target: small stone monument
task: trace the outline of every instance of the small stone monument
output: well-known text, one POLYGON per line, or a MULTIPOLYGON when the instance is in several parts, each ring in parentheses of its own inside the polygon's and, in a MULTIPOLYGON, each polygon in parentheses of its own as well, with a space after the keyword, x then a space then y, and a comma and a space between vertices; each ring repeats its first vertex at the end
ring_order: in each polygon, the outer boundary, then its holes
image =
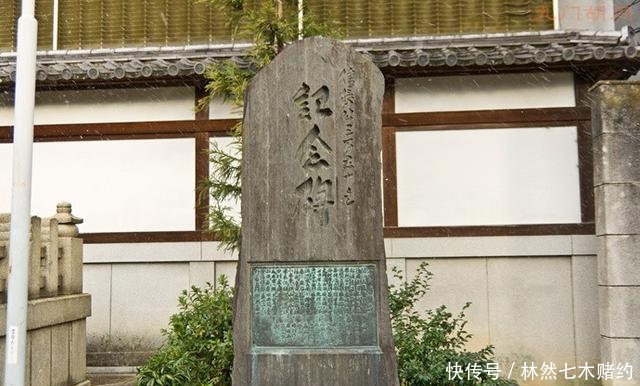
POLYGON ((242 185, 242 242, 235 297, 233 386, 398 386, 397 369, 387 301, 387 286, 381 208, 381 109, 384 83, 382 74, 369 59, 336 40, 309 37, 286 48, 252 80, 247 92, 244 123, 242 185))

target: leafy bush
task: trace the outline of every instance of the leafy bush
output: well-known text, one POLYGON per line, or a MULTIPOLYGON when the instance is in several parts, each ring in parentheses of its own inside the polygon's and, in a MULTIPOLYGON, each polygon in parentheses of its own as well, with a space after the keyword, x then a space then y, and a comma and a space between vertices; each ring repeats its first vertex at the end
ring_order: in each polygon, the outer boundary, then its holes
POLYGON ((138 386, 231 386, 231 369, 233 357, 232 326, 232 291, 225 277, 221 276, 217 288, 208 283, 203 289, 193 286, 189 292, 183 291, 178 300, 180 310, 170 318, 169 329, 161 331, 166 339, 166 343, 149 360, 145 365, 138 370, 138 386))
MULTIPOLYGON (((403 283, 398 286, 390 286, 389 301, 401 386, 462 386, 481 385, 496 386, 517 385, 512 381, 501 379, 494 380, 485 373, 480 376, 481 380, 468 380, 466 372, 462 375, 463 380, 450 381, 446 366, 457 363, 464 370, 467 366, 476 364, 485 370, 487 363, 495 362, 493 347, 488 346, 476 352, 466 351, 465 345, 472 336, 464 330, 466 323, 465 310, 470 306, 469 302, 456 317, 443 306, 421 313, 415 308, 419 300, 427 293, 432 275, 427 269, 427 264, 423 263, 412 280, 405 282, 401 273, 394 269, 394 274, 403 283)), ((232 292, 225 278, 221 277, 219 286, 215 288, 209 284, 203 290, 193 286, 189 292, 184 291, 179 298, 179 312, 171 317, 169 329, 162 332, 167 341, 138 373, 138 386, 230 386, 233 356, 232 339, 232 292)))
POLYGON ((393 332, 398 361, 398 369, 401 386, 460 386, 483 385, 497 386, 518 385, 513 381, 500 378, 496 379, 483 371, 476 379, 469 376, 466 370, 468 365, 477 365, 477 368, 486 369, 488 363, 495 363, 493 346, 488 346, 478 351, 466 351, 465 346, 472 336, 465 330, 466 320, 465 311, 471 304, 466 304, 456 317, 444 305, 421 313, 416 308, 417 303, 428 291, 432 273, 427 270, 427 263, 421 263, 413 280, 404 281, 403 275, 394 267, 394 275, 402 283, 398 286, 390 285, 389 302, 393 332), (458 366, 464 372, 453 380, 449 380, 455 373, 446 371, 449 365, 458 366))

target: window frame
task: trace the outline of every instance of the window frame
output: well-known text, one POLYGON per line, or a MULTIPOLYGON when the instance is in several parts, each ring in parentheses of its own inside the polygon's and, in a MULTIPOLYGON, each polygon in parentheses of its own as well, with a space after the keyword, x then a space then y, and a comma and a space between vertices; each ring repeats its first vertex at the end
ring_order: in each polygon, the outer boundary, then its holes
MULTIPOLYGON (((391 238, 414 237, 548 235, 594 234, 593 166, 591 142, 591 115, 586 94, 591 82, 574 73, 576 107, 413 113, 395 113, 395 92, 394 79, 398 74, 387 74, 383 99, 382 136, 384 236, 391 238), (395 132, 399 131, 423 129, 440 130, 537 127, 541 126, 576 126, 578 135, 581 222, 570 224, 524 224, 477 226, 403 227, 398 227, 395 132)), ((210 138, 230 136, 233 127, 240 119, 210 119, 207 107, 195 113, 193 120, 177 121, 36 125, 34 129, 34 141, 58 141, 180 138, 195 138, 195 172, 194 193, 198 202, 198 184, 209 175, 210 168, 208 152, 210 138)), ((81 233, 85 243, 127 243, 150 242, 215 241, 216 236, 205 230, 209 196, 204 196, 194 210, 195 231, 122 232, 81 233)), ((200 98, 206 95, 204 82, 165 82, 156 84, 144 83, 122 83, 102 86, 97 88, 125 88, 180 85, 195 86, 194 108, 200 98)), ((0 142, 12 142, 12 126, 0 126, 0 142)), ((65 87, 53 88, 59 91, 65 87)))
POLYGON ((385 104, 383 117, 382 140, 384 216, 384 237, 398 238, 405 237, 436 237, 541 235, 595 234, 594 219, 593 184, 592 168, 593 162, 591 143, 591 115, 586 94, 588 83, 579 76, 574 74, 575 107, 461 111, 447 112, 395 113, 395 77, 387 76, 384 100, 385 104), (581 223, 555 224, 518 224, 498 225, 398 227, 396 144, 396 132, 401 131, 450 130, 543 127, 556 127, 558 126, 573 126, 577 127, 578 147, 581 219, 581 223))
MULTIPOLYGON (((200 199, 198 191, 200 181, 209 176, 209 138, 214 137, 223 137, 232 135, 232 129, 239 119, 209 119, 209 109, 206 107, 195 112, 193 120, 154 121, 102 123, 58 124, 34 125, 34 142, 41 142, 120 140, 149 139, 195 138, 195 173, 194 190, 196 206, 193 214, 195 230, 191 231, 103 232, 80 234, 85 243, 171 242, 188 241, 216 241, 216 236, 205 230, 207 210, 210 198, 206 195, 200 199)), ((0 143, 11 143, 13 139, 13 126, 0 126, 0 143)), ((194 110, 200 99, 206 95, 203 82, 195 84, 194 110)), ((119 88, 152 87, 148 84, 120 84, 105 88, 119 88)), ((194 86, 188 82, 166 82, 156 86, 194 86)), ((64 90, 58 87, 57 91, 64 90)))

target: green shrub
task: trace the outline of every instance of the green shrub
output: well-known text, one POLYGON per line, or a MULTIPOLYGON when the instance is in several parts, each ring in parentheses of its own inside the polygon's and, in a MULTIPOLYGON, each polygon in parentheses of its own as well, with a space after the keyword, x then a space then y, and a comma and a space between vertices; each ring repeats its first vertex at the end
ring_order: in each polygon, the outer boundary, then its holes
POLYGON ((421 313, 416 308, 417 303, 428 291, 432 273, 427 270, 427 263, 421 263, 413 280, 405 281, 401 272, 394 268, 394 276, 401 282, 399 286, 390 285, 389 302, 393 332, 398 361, 398 369, 401 386, 460 386, 483 385, 497 386, 518 385, 513 381, 500 378, 495 380, 484 371, 476 378, 469 376, 466 370, 468 365, 479 365, 475 368, 487 369, 487 363, 495 363, 493 346, 488 346, 478 351, 466 351, 465 346, 472 336, 465 330, 466 320, 465 310, 471 305, 466 304, 456 317, 444 305, 421 313), (464 372, 453 380, 455 372, 447 372, 448 365, 459 366, 464 372))
POLYGON ((231 386, 231 369, 233 357, 232 328, 232 291, 225 277, 221 276, 217 288, 208 283, 203 289, 193 286, 189 292, 183 291, 179 298, 179 311, 170 318, 169 329, 161 331, 166 339, 166 343, 149 360, 144 366, 138 369, 138 386, 231 386))
MULTIPOLYGON (((512 381, 501 379, 494 380, 483 373, 480 380, 468 380, 466 372, 462 376, 463 380, 450 381, 446 366, 457 363, 464 370, 468 364, 476 364, 485 369, 487 363, 495 362, 493 348, 489 346, 478 351, 466 351, 465 345, 472 336, 464 330, 466 323, 464 311, 469 307, 469 302, 455 318, 444 306, 421 313, 416 310, 417 302, 427 293, 432 275, 427 269, 427 265, 422 263, 413 279, 405 282, 400 272, 394 269, 394 275, 402 281, 400 286, 390 286, 389 301, 394 338, 398 357, 398 367, 401 386, 460 386, 481 385, 496 386, 517 385, 512 381)), ((193 286, 189 292, 184 291, 179 298, 179 311, 171 317, 168 330, 162 330, 167 341, 159 350, 138 372, 138 386, 230 386, 233 356, 232 339, 232 292, 225 278, 221 277, 219 286, 215 288, 209 284, 203 290, 193 286)))

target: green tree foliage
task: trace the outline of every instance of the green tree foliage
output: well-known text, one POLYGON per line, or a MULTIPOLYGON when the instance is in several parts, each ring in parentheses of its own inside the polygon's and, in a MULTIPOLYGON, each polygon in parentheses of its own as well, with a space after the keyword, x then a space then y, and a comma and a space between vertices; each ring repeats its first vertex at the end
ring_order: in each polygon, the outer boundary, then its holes
POLYGON ((178 312, 171 316, 168 329, 162 331, 166 342, 149 360, 145 365, 138 370, 137 382, 138 386, 231 386, 231 369, 233 357, 232 324, 232 298, 233 292, 225 277, 221 275, 217 288, 209 284, 202 289, 193 286, 190 291, 183 291, 178 300, 178 312))
MULTIPOLYGON (((207 0, 229 16, 229 21, 238 39, 250 41, 254 44, 245 57, 249 64, 241 66, 235 61, 229 60, 210 66, 205 73, 208 96, 199 101, 199 108, 207 106, 212 98, 217 97, 232 104, 238 110, 243 107, 244 93, 254 74, 269 63, 286 45, 300 37, 319 36, 327 36, 336 37, 336 33, 327 26, 316 23, 312 15, 305 9, 302 32, 298 30, 298 14, 297 1, 287 0, 207 0)), ((208 229, 217 235, 223 249, 234 251, 239 249, 240 223, 231 215, 228 203, 241 200, 240 175, 242 144, 242 122, 233 129, 233 140, 228 148, 223 148, 214 143, 209 155, 212 171, 210 178, 200 182, 200 194, 209 194, 212 202, 208 212, 208 229)))
POLYGON ((402 283, 398 286, 390 285, 389 302, 394 339, 398 360, 399 375, 401 386, 471 386, 476 385, 503 386, 518 385, 513 381, 501 378, 495 379, 484 371, 476 378, 469 376, 466 370, 468 365, 476 365, 481 369, 487 369, 487 363, 495 363, 494 346, 488 346, 478 351, 467 351, 465 346, 473 336, 464 329, 467 323, 465 312, 471 303, 466 304, 456 317, 444 305, 437 308, 419 312, 416 307, 418 303, 427 293, 432 275, 427 269, 427 264, 423 263, 419 267, 413 279, 405 281, 401 272, 394 268, 394 276, 402 283), (447 372, 447 367, 456 364, 465 372, 454 378, 455 372, 447 372))

